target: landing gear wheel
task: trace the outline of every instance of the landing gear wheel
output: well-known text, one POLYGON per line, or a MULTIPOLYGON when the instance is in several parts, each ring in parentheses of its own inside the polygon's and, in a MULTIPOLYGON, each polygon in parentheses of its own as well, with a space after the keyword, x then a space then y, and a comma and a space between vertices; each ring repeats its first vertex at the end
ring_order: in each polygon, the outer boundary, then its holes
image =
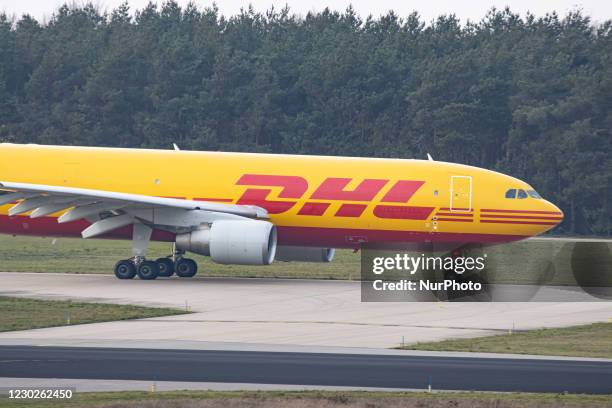
POLYGON ((156 260, 157 263, 159 268, 159 272, 158 276, 161 277, 169 277, 173 275, 175 270, 175 266, 173 261, 171 259, 167 258, 161 258, 156 260))
POLYGON ((133 279, 136 274, 136 267, 132 261, 126 260, 121 260, 115 265, 114 270, 115 276, 119 279, 133 279))
POLYGON ((160 268, 159 270, 159 266, 156 262, 150 261, 144 261, 139 264, 138 268, 137 273, 140 279, 145 280, 152 280, 157 278, 159 274, 160 268))
POLYGON ((175 271, 176 275, 182 278, 190 278, 194 276, 197 272, 197 263, 191 259, 181 259, 176 262, 175 267, 175 271))

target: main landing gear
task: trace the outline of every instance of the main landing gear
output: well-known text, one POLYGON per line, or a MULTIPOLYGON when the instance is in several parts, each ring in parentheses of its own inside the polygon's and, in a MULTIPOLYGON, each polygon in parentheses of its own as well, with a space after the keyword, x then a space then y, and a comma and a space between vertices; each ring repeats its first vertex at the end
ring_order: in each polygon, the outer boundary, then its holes
POLYGON ((141 223, 135 223, 133 233, 133 256, 131 259, 118 261, 114 269, 115 276, 120 279, 133 279, 136 275, 143 280, 152 280, 158 277, 169 277, 176 273, 177 276, 183 278, 192 278, 197 272, 197 263, 191 259, 183 258, 184 252, 176 249, 173 245, 173 255, 164 258, 160 258, 155 261, 146 260, 145 256, 152 231, 150 227, 141 223))
POLYGON ((190 278, 196 275, 198 269, 197 264, 194 260, 185 258, 180 258, 175 262, 170 258, 161 258, 154 261, 148 261, 143 258, 139 259, 132 258, 132 259, 119 261, 115 266, 114 271, 116 277, 120 279, 133 279, 136 275, 143 280, 151 280, 160 277, 169 277, 175 274, 179 277, 184 278, 190 278))

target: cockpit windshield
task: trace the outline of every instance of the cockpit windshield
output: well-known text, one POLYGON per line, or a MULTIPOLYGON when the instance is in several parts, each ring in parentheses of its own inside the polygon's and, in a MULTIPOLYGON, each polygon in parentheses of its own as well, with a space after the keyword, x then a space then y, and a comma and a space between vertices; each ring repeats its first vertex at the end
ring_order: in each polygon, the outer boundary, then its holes
POLYGON ((508 189, 505 194, 505 198, 513 199, 516 198, 516 189, 508 189))
POLYGON ((542 197, 534 190, 528 190, 527 193, 528 193, 530 197, 537 199, 541 199, 542 197))
POLYGON ((513 189, 508 189, 505 194, 505 198, 510 199, 525 199, 529 197, 536 199, 541 199, 541 196, 534 190, 533 189, 529 190, 518 189, 512 188, 513 189))

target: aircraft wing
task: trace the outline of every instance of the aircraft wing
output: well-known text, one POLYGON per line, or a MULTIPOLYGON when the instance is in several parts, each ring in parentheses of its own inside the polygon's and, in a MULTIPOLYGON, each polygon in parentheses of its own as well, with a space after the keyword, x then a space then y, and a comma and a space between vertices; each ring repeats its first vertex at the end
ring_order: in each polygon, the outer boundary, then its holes
POLYGON ((0 206, 22 200, 9 208, 9 215, 13 216, 30 212, 30 218, 38 218, 62 211, 69 210, 58 218, 58 222, 62 223, 86 219, 93 224, 81 232, 84 238, 91 238, 134 223, 139 222, 150 226, 175 232, 188 231, 202 225, 221 219, 268 219, 267 210, 260 207, 187 200, 99 190, 46 185, 6 182, 0 181, 0 187, 5 193, 0 195, 0 206))

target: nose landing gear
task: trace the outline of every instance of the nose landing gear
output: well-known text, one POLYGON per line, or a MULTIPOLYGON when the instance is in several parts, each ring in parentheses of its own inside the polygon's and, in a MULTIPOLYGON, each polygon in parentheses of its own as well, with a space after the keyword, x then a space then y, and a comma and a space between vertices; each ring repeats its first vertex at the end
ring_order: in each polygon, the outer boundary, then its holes
POLYGON ((191 259, 183 258, 184 251, 177 250, 174 244, 173 249, 173 255, 165 258, 160 258, 155 261, 150 261, 145 258, 148 245, 152 232, 152 228, 137 221, 134 225, 132 245, 133 249, 133 257, 128 260, 122 260, 117 263, 114 268, 115 276, 119 279, 133 279, 136 275, 143 280, 152 280, 158 277, 171 277, 175 272, 177 276, 183 278, 192 278, 197 272, 197 263, 191 259))

